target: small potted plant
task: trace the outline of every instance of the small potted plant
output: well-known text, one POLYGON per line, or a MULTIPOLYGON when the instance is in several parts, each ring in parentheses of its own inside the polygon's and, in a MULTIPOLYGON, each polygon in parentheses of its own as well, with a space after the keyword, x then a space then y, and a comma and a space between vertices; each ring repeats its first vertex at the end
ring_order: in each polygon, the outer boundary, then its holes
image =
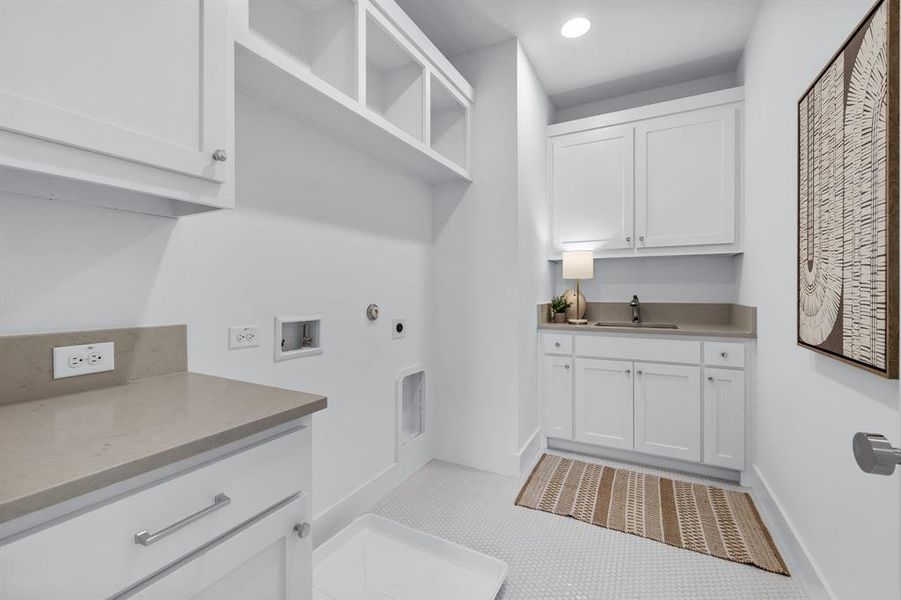
POLYGON ((550 302, 550 306, 553 317, 553 323, 564 323, 566 319, 566 310, 573 304, 567 300, 563 294, 552 298, 550 302))

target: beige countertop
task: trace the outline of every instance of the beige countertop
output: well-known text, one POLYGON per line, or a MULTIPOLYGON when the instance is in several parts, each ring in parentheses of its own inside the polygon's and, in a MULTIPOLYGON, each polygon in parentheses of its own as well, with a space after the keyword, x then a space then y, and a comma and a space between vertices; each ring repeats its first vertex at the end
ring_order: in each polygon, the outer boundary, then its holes
POLYGON ((627 303, 588 302, 585 317, 589 322, 585 325, 557 324, 549 321, 548 304, 538 305, 538 329, 572 332, 617 333, 642 334, 661 336, 690 336, 713 337, 756 338, 757 326, 756 308, 742 305, 717 303, 642 303, 641 320, 647 323, 668 323, 677 325, 676 329, 633 326, 629 324, 631 320, 631 309, 627 303), (622 327, 606 325, 602 327, 596 326, 596 322, 613 323, 623 323, 622 327))
POLYGON ((586 325, 578 325, 545 323, 539 324, 539 329, 548 330, 557 330, 571 332, 618 333, 693 336, 716 337, 756 338, 756 333, 748 328, 740 325, 728 324, 678 323, 678 329, 626 326, 622 327, 606 326, 601 327, 595 326, 594 322, 590 322, 586 325))
POLYGON ((180 372, 141 379, 123 385, 0 406, 0 523, 148 472, 324 409, 328 400, 322 396, 187 372, 180 372))

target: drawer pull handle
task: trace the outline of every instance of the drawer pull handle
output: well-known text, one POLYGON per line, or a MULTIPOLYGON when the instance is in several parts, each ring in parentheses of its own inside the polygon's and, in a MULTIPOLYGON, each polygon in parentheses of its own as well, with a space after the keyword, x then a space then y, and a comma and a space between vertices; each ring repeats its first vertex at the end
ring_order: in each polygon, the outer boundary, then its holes
POLYGON ((212 504, 190 515, 155 533, 152 533, 145 530, 135 534, 134 538, 136 544, 148 546, 198 520, 230 504, 232 500, 226 494, 220 493, 215 496, 212 504))

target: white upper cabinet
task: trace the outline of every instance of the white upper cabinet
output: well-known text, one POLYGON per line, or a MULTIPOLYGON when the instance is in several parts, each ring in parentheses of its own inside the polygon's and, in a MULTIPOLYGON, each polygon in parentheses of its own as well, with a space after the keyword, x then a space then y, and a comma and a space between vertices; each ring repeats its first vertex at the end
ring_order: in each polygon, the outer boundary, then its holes
POLYGON ((716 244, 732 244, 735 240, 736 167, 736 108, 727 106, 669 116, 638 123, 635 128, 636 140, 635 182, 636 198, 636 232, 638 236, 638 249, 716 244))
POLYGON ((469 181, 470 114, 473 102, 473 88, 393 0, 230 0, 230 21, 237 50, 235 75, 238 89, 427 181, 469 181))
POLYGON ((551 194, 553 238, 555 246, 564 249, 623 249, 632 247, 633 215, 633 128, 629 126, 604 128, 553 138, 548 149, 553 172, 551 194))
POLYGON ((41 196, 90 201, 116 207, 175 216, 207 208, 232 206, 233 100, 227 4, 216 0, 181 0, 177 2, 108 0, 41 2, 14 0, 0 3, 0 165, 3 169, 4 189, 41 196), (102 186, 102 190, 89 190, 84 183, 102 186))
POLYGON ((548 129, 549 190, 551 213, 551 259, 558 259, 564 250, 593 250, 596 257, 623 257, 701 254, 735 254, 741 252, 740 156, 738 139, 743 93, 742 87, 551 125, 548 129))

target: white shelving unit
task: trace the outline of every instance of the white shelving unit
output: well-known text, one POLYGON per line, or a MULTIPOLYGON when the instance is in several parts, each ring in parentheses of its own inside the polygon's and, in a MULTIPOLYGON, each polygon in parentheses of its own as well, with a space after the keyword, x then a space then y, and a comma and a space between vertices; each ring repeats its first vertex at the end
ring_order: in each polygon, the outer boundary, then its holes
POLYGON ((436 76, 432 74, 430 82, 430 140, 431 148, 457 164, 468 164, 468 108, 464 100, 436 76))
POLYGON ((355 96, 357 83, 355 78, 356 52, 356 10, 353 0, 300 0, 292 1, 248 0, 248 19, 249 29, 295 59, 315 76, 349 96, 355 96))
POLYGON ((423 115, 425 102, 424 83, 425 65, 401 43, 402 38, 398 32, 372 14, 368 14, 366 22, 366 90, 365 97, 368 108, 419 141, 423 141, 425 131, 423 115))
POLYGON ((473 89, 393 0, 233 0, 231 4, 231 29, 236 47, 235 68, 236 86, 244 92, 430 182, 454 180, 469 181, 468 146, 473 89))

